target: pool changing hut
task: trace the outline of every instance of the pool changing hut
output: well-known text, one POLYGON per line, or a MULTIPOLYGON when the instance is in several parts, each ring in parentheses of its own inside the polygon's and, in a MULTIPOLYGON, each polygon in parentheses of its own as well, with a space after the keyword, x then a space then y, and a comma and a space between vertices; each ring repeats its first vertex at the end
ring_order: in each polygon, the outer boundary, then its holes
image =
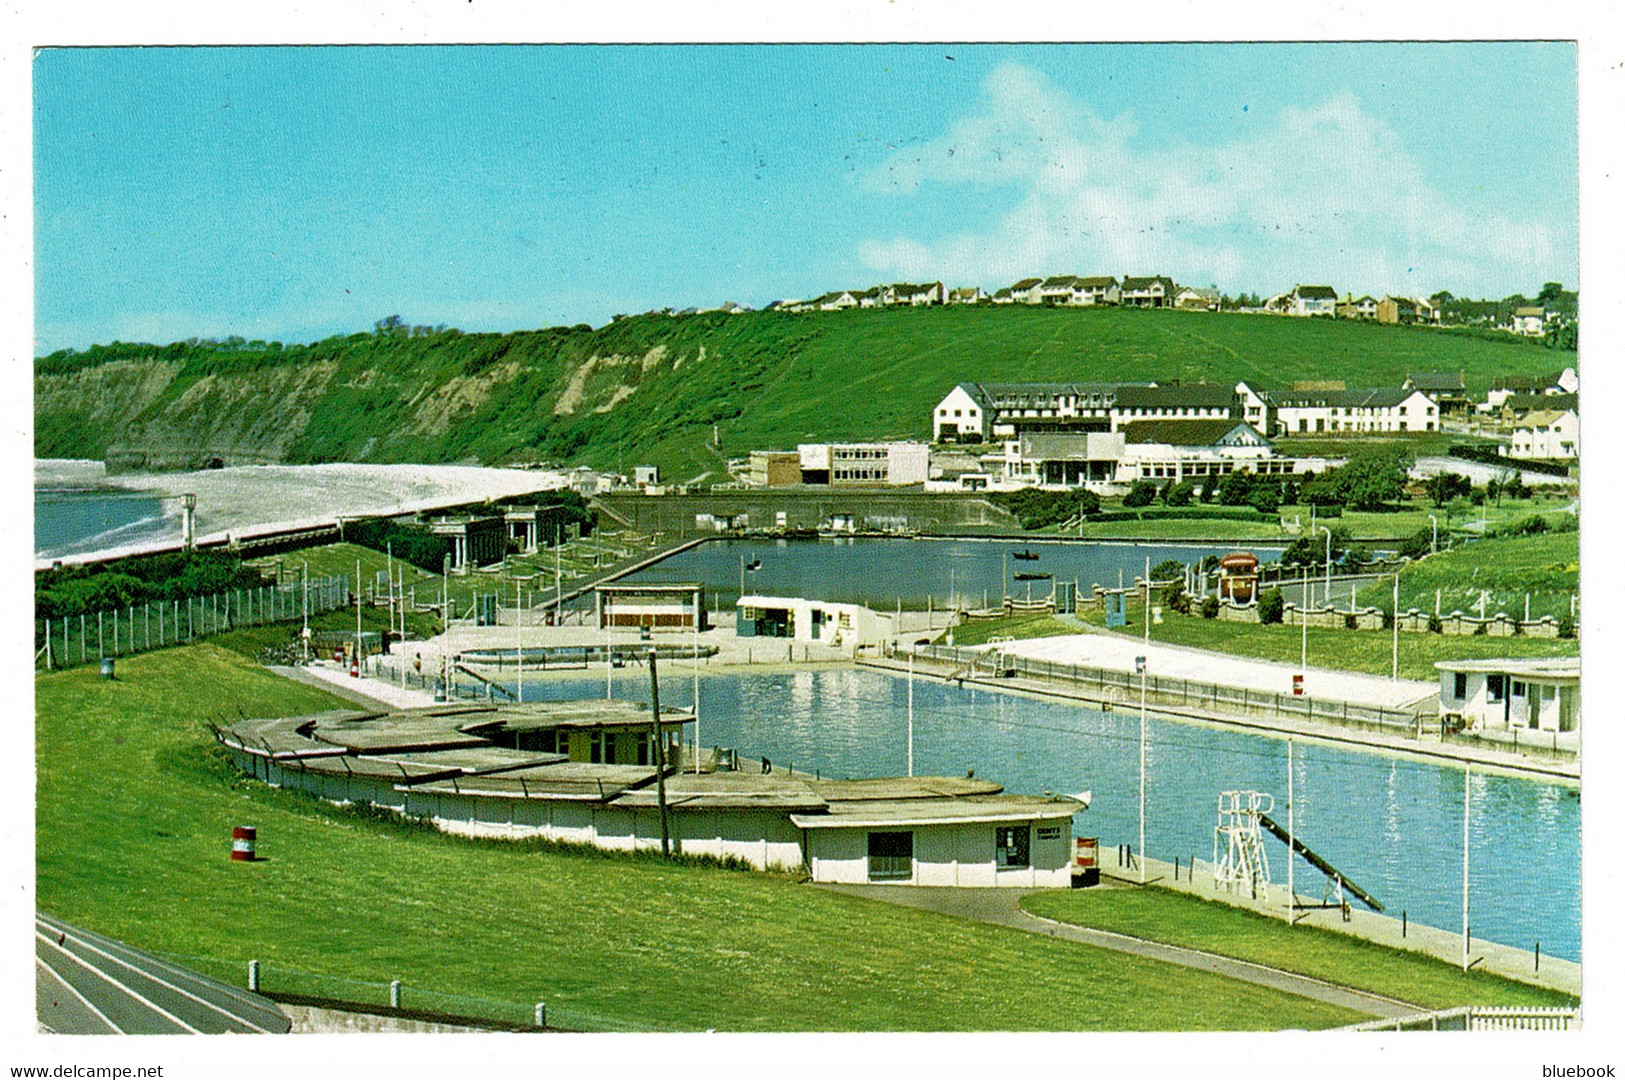
POLYGON ((805 599, 746 595, 737 600, 736 636, 781 638, 857 648, 877 646, 895 637, 894 619, 858 605, 826 602, 805 599))
POLYGON ((679 583, 675 584, 604 584, 595 587, 598 628, 603 629, 617 627, 646 627, 652 629, 693 629, 698 621, 698 629, 702 631, 710 629, 705 610, 705 586, 701 583, 679 583))
MULTIPOLYGON (((661 831, 648 711, 629 702, 590 701, 512 705, 451 704, 386 713, 345 710, 300 717, 236 720, 214 732, 237 766, 257 779, 337 802, 363 802, 428 819, 442 831, 470 836, 541 837, 620 850, 659 848, 661 831)), ((672 842, 678 852, 738 858, 759 869, 803 868, 814 881, 962 886, 1066 887, 1070 882, 1071 821, 1086 802, 1066 796, 1007 795, 995 781, 965 777, 825 778, 764 760, 749 763, 733 752, 705 749, 696 761, 677 733, 693 716, 662 713, 661 725, 669 753, 664 787, 672 842)))

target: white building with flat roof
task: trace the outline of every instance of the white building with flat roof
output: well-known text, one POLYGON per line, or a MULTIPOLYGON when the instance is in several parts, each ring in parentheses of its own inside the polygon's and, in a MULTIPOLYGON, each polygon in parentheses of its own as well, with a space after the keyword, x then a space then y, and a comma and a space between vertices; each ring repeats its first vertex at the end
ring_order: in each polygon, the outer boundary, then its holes
POLYGON ((782 638, 805 642, 817 642, 855 649, 876 647, 897 637, 894 618, 859 605, 796 598, 744 595, 737 602, 736 636, 782 638))
POLYGON ((1440 674, 1439 705, 1441 717, 1458 716, 1466 727, 1494 730, 1529 729, 1556 733, 1579 732, 1579 699, 1580 661, 1576 658, 1452 660, 1435 662, 1440 674))
POLYGON ((884 443, 823 443, 798 445, 802 483, 856 486, 900 486, 925 483, 929 474, 929 444, 914 442, 888 442, 884 443))

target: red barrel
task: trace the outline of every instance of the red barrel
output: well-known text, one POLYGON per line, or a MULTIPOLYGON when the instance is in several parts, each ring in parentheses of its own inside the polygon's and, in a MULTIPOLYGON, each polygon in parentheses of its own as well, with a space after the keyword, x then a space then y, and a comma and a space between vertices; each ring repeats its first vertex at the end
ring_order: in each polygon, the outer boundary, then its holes
POLYGON ((1296 673, 1292 677, 1292 689, 1294 696, 1304 696, 1304 675, 1296 673))
POLYGON ((334 649, 333 658, 335 662, 342 663, 344 656, 344 649, 341 647, 334 649))
POLYGON ((1098 868, 1098 838, 1074 837, 1074 867, 1083 870, 1098 868))
POLYGON ((235 861, 255 861, 256 828, 252 826, 234 826, 231 853, 230 858, 235 861))
POLYGON ((357 658, 352 657, 350 672, 351 677, 359 678, 359 662, 357 658))

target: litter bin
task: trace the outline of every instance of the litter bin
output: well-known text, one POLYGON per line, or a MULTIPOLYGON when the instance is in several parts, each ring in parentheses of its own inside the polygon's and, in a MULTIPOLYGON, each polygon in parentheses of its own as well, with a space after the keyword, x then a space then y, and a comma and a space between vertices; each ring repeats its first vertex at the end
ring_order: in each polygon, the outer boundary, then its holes
POLYGON ((100 674, 101 678, 111 680, 115 678, 115 660, 111 657, 103 657, 100 662, 100 674))

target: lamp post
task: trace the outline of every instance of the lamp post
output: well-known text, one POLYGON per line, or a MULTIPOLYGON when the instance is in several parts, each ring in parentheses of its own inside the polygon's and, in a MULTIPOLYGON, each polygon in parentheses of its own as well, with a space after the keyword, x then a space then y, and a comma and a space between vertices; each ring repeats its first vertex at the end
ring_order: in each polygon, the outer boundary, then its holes
POLYGON ((1323 526, 1318 527, 1326 533, 1326 590, 1325 595, 1327 604, 1330 604, 1331 558, 1332 533, 1329 527, 1323 526))
POLYGON ((1146 875, 1145 864, 1145 786, 1146 764, 1146 708, 1147 656, 1138 656, 1135 661, 1141 678, 1139 721, 1139 855, 1140 883, 1144 884, 1146 875))
POLYGON ((1430 549, 1430 554, 1437 554, 1437 531, 1438 521, 1436 515, 1428 514, 1432 527, 1432 539, 1430 549))
POLYGON ((1393 607, 1393 633, 1392 670, 1391 679, 1396 682, 1398 678, 1399 613, 1398 607, 1399 601, 1399 573, 1396 569, 1394 576, 1393 607))

